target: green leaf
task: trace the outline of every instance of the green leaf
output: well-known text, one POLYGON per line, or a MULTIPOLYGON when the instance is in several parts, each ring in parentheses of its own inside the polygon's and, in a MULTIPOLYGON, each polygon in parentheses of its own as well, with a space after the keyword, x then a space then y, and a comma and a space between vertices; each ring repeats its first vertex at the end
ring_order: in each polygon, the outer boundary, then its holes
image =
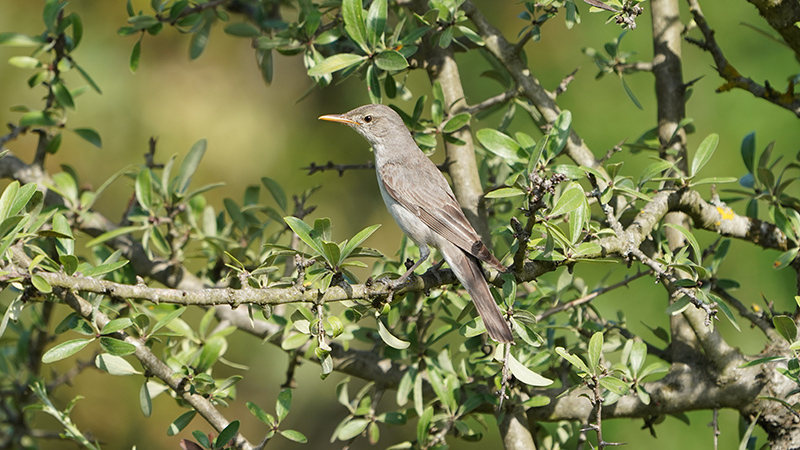
POLYGON ((338 439, 343 441, 347 441, 356 437, 360 435, 366 429, 370 422, 368 419, 359 419, 352 419, 340 429, 338 435, 338 439))
POLYGON ((690 176, 695 177, 700 170, 704 167, 711 158, 717 148, 719 141, 719 136, 713 132, 703 140, 698 148, 691 165, 690 176))
POLYGON ((245 22, 239 22, 237 23, 232 23, 225 26, 224 31, 226 33, 233 36, 244 37, 257 37, 261 35, 260 30, 255 26, 249 23, 245 22))
POLYGON ((561 112, 553 123, 553 126, 548 134, 548 138, 546 142, 547 154, 549 159, 553 159, 562 151, 565 146, 570 133, 572 116, 570 110, 566 110, 561 112))
POLYGON ((405 57, 395 50, 387 50, 377 54, 374 58, 374 62, 380 69, 388 71, 395 71, 402 70, 408 67, 409 65, 405 57))
POLYGON ((128 318, 120 318, 109 321, 101 330, 100 334, 109 334, 117 332, 129 327, 133 325, 133 321, 128 318))
POLYGON ((274 418, 269 414, 264 411, 261 407, 254 403, 250 401, 246 402, 247 407, 254 416, 260 421, 270 427, 275 427, 277 424, 274 418))
POLYGON ((67 275, 72 276, 77 270, 79 262, 77 257, 73 255, 59 255, 59 261, 63 267, 64 271, 67 275))
POLYGON ((197 58, 202 54, 206 47, 208 42, 212 22, 208 21, 202 28, 193 34, 190 43, 189 56, 191 61, 197 58))
POLYGON ((292 216, 288 216, 283 218, 287 224, 298 236, 304 242, 319 255, 323 255, 324 253, 322 243, 319 234, 307 224, 300 219, 292 216))
POLYGON ((590 218, 590 208, 586 199, 584 199, 584 202, 570 214, 569 218, 570 240, 571 244, 576 244, 580 238, 585 225, 587 224, 590 218))
POLYGON ((152 185, 151 170, 148 168, 144 168, 138 173, 135 184, 135 196, 140 206, 147 211, 151 213, 153 212, 152 203, 152 185))
MULTIPOLYGON (((1 217, 4 219, 17 214, 21 212, 23 208, 25 208, 30 200, 37 193, 37 187, 36 183, 28 183, 17 190, 9 207, 3 207, 3 212, 1 217)), ((16 180, 12 183, 18 183, 16 180)))
POLYGON ((73 64, 87 83, 99 94, 103 94, 100 88, 91 77, 83 68, 73 61, 73 64))
POLYGON ((58 82, 54 82, 51 87, 52 91, 58 102, 62 107, 71 109, 75 109, 74 101, 69 91, 62 83, 58 82))
POLYGON ((325 75, 359 64, 365 60, 366 60, 366 56, 349 53, 340 53, 331 56, 323 60, 308 70, 308 76, 320 76, 325 75))
POLYGON ((533 386, 547 386, 552 385, 553 381, 529 369, 517 360, 513 355, 509 354, 507 362, 509 369, 516 379, 524 383, 533 386))
POLYGON ((519 188, 515 187, 504 187, 488 192, 485 196, 485 198, 505 198, 519 196, 527 194, 525 191, 519 188))
POLYGON ((742 368, 750 367, 758 365, 782 360, 786 360, 788 358, 785 356, 771 356, 769 357, 759 358, 748 362, 737 367, 742 368))
POLYGON ((185 312, 186 308, 185 306, 181 306, 171 311, 163 316, 153 327, 150 331, 150 335, 154 334, 163 327, 171 322, 176 319, 185 312))
POLYGON ((102 275, 113 272, 126 265, 130 262, 126 260, 121 261, 117 261, 112 263, 102 264, 93 268, 89 268, 82 271, 83 275, 86 277, 94 277, 102 275))
POLYGON ((50 126, 57 124, 49 113, 41 111, 29 111, 20 118, 19 126, 22 127, 50 126))
POLYGON ((550 217, 557 217, 573 211, 584 204, 585 200, 585 194, 582 187, 577 183, 573 183, 568 189, 564 191, 557 201, 553 208, 548 215, 550 217))
POLYGON ((341 253, 341 260, 345 260, 351 253, 367 239, 382 225, 377 224, 368 227, 362 230, 347 242, 343 249, 341 253))
POLYGON ((387 0, 373 0, 373 1, 369 9, 366 21, 366 31, 371 47, 374 48, 381 42, 380 38, 384 35, 386 26, 387 14, 387 0))
POLYGON ((276 407, 277 421, 280 423, 285 419, 288 414, 291 407, 292 399, 292 390, 287 388, 281 391, 278 396, 276 403, 276 407))
POLYGON ((713 294, 709 294, 709 297, 717 303, 717 307, 722 311, 725 316, 731 323, 737 331, 741 331, 740 327, 736 318, 732 311, 726 303, 719 297, 713 294))
POLYGON ((600 362, 602 354, 602 349, 604 340, 602 332, 595 332, 590 339, 588 346, 588 364, 593 373, 596 374, 600 372, 600 362))
POLYGON ((378 319, 379 334, 384 343, 388 345, 393 348, 402 350, 407 348, 411 345, 409 342, 403 341, 391 334, 389 331, 380 319, 378 319))
POLYGON ((777 315, 773 317, 772 321, 775 328, 778 333, 791 344, 796 340, 797 336, 797 327, 794 321, 791 317, 784 315, 777 315))
POLYGON ((367 34, 363 16, 363 9, 362 0, 343 0, 341 10, 345 26, 345 31, 355 43, 361 47, 366 53, 370 50, 367 44, 367 34))
POLYGON ((102 149, 102 140, 98 132, 93 129, 89 128, 80 128, 72 130, 72 131, 85 140, 91 144, 97 147, 102 149))
POLYGON ((308 441, 307 437, 299 431, 293 430, 279 430, 279 434, 285 438, 295 442, 302 443, 307 443, 308 441))
POLYGON ((642 106, 626 82, 625 83, 624 77, 620 76, 620 78, 623 88, 625 92, 634 104, 638 109, 643 110, 642 106))
POLYGON ((149 391, 147 379, 141 386, 139 397, 140 407, 144 416, 146 417, 150 417, 152 413, 152 398, 149 391))
POLYGON ((220 357, 227 350, 227 341, 222 335, 215 335, 204 342, 200 354, 194 364, 197 372, 205 372, 210 369, 218 361, 220 357))
POLYGON ((742 140, 741 149, 741 155, 744 163, 749 173, 753 174, 755 170, 755 159, 756 149, 755 145, 756 143, 755 136, 756 138, 755 132, 751 132, 742 140))
POLYGON ((76 353, 81 350, 95 339, 76 339, 74 340, 66 341, 52 348, 43 354, 42 359, 42 363, 50 363, 64 359, 76 353))
POLYGON ((580 357, 571 354, 561 347, 556 347, 555 349, 556 353, 566 360, 572 365, 580 372, 588 373, 592 373, 580 357))
POLYGON ((40 45, 44 42, 41 36, 30 36, 18 33, 10 32, 2 32, 0 35, 0 45, 21 47, 32 46, 36 46, 40 45))
POLYGON ((622 396, 626 394, 630 389, 630 385, 623 381, 615 377, 610 376, 606 376, 599 379, 599 384, 613 393, 622 396))
POLYGON ((419 418, 417 426, 417 443, 421 448, 425 448, 428 441, 428 433, 431 423, 433 417, 434 411, 432 406, 427 406, 419 418))
POLYGON ((685 238, 690 244, 692 248, 694 254, 694 258, 695 262, 699 262, 699 259, 702 255, 699 244, 694 235, 681 225, 669 223, 665 223, 664 225, 671 228, 678 230, 685 238))
POLYGON ((100 369, 112 375, 123 376, 141 374, 141 372, 135 370, 131 364, 121 357, 109 354, 99 354, 95 360, 95 365, 100 369))
POLYGON ((186 192, 193 176, 200 164, 206 150, 207 144, 206 139, 199 139, 192 147, 182 162, 177 180, 176 187, 178 193, 182 194, 186 192))
POLYGON ((689 298, 685 295, 680 298, 671 304, 666 308, 665 313, 669 315, 675 315, 679 314, 687 308, 691 303, 689 298))
POLYGON ((12 206, 20 188, 20 184, 19 181, 14 180, 5 189, 0 197, 0 222, 17 213, 12 212, 12 206))
POLYGON ((114 338, 105 336, 100 336, 100 345, 103 350, 111 355, 118 356, 123 356, 131 354, 135 352, 136 348, 133 344, 114 338))
POLYGON ((800 247, 795 247, 785 252, 781 253, 773 264, 773 269, 779 270, 789 266, 793 260, 797 257, 798 251, 800 251, 800 247))
POLYGON ((41 275, 35 274, 31 278, 31 282, 34 287, 41 293, 48 294, 52 292, 52 287, 41 275))
POLYGON ((135 73, 137 70, 139 65, 141 53, 141 37, 134 45, 131 52, 129 60, 129 68, 132 73, 135 73))
POLYGON ((521 160, 518 153, 521 149, 520 145, 509 136, 494 129, 489 128, 485 128, 480 130, 476 133, 476 137, 481 144, 489 151, 511 162, 520 162, 521 160))
POLYGON ((27 56, 15 56, 8 59, 10 65, 20 68, 26 69, 30 69, 37 68, 43 66, 42 62, 36 58, 31 57, 27 56))
POLYGON ((224 449, 229 442, 235 437, 238 431, 240 424, 239 420, 234 420, 227 425, 220 433, 218 437, 215 440, 214 449, 224 449))
POLYGON ((472 116, 468 113, 461 113, 454 116, 447 121, 443 127, 442 130, 443 133, 452 133, 459 130, 469 124, 472 116))
POLYGON ((308 335, 300 333, 296 333, 284 339, 281 343, 281 348, 284 350, 292 350, 298 348, 302 346, 312 338, 308 335))
POLYGON ((283 212, 287 212, 287 197, 285 192, 282 186, 276 181, 272 179, 264 176, 261 180, 263 185, 269 190, 271 195, 283 212))
POLYGON ((167 431, 167 435, 171 436, 175 435, 181 431, 190 423, 197 413, 194 409, 179 416, 176 420, 171 423, 167 431))
POLYGON ((464 26, 458 25, 457 28, 462 34, 475 44, 479 46, 484 46, 485 44, 484 40, 474 31, 464 26))

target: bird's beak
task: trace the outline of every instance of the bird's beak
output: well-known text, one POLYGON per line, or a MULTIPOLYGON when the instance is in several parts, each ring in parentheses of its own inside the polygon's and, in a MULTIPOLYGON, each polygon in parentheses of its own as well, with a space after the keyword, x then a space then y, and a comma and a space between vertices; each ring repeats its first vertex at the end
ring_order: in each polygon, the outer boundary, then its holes
POLYGON ((334 114, 329 115, 324 115, 319 117, 318 119, 321 120, 329 121, 347 124, 357 124, 357 122, 342 115, 334 114))

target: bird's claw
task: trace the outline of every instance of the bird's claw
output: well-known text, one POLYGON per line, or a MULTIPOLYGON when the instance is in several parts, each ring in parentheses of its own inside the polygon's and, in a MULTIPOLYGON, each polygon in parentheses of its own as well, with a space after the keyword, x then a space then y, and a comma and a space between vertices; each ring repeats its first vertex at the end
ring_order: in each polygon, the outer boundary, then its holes
POLYGON ((397 279, 392 279, 387 276, 385 276, 375 280, 379 283, 385 286, 390 290, 394 290, 402 284, 404 282, 397 279))

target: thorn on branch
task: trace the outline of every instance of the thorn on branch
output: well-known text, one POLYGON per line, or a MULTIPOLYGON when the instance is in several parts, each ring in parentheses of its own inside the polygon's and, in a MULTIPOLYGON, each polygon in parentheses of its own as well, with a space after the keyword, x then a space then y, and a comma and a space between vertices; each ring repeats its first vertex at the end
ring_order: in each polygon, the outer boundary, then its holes
POLYGON ((146 166, 147 167, 152 169, 157 168, 163 168, 163 164, 159 164, 155 163, 155 155, 157 140, 155 137, 151 137, 148 141, 148 152, 144 154, 146 166))
POLYGON ((318 172, 333 170, 337 171, 340 177, 344 175, 345 171, 349 170, 353 170, 374 169, 375 167, 373 162, 369 162, 362 164, 335 164, 331 161, 329 161, 323 165, 319 165, 313 162, 306 167, 301 168, 308 171, 308 175, 312 175, 318 172))
POLYGON ((573 81, 576 74, 580 67, 574 70, 561 81, 555 91, 556 96, 563 94, 567 89, 568 85, 573 81))

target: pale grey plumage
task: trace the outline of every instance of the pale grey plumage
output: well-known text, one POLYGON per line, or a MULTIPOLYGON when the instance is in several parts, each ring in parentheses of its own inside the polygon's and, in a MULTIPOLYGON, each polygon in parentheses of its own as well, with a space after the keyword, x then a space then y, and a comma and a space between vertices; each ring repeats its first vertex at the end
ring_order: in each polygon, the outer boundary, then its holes
POLYGON ((472 298, 490 336, 498 342, 512 342, 513 338, 509 327, 490 292, 477 260, 481 260, 504 272, 505 268, 482 242, 462 211, 447 181, 435 165, 422 153, 399 115, 388 106, 372 104, 360 107, 341 115, 324 115, 320 119, 348 124, 360 133, 371 145, 374 151, 377 177, 382 197, 389 211, 405 234, 420 247, 420 259, 400 279, 405 280, 430 254, 429 246, 436 247, 472 298))

